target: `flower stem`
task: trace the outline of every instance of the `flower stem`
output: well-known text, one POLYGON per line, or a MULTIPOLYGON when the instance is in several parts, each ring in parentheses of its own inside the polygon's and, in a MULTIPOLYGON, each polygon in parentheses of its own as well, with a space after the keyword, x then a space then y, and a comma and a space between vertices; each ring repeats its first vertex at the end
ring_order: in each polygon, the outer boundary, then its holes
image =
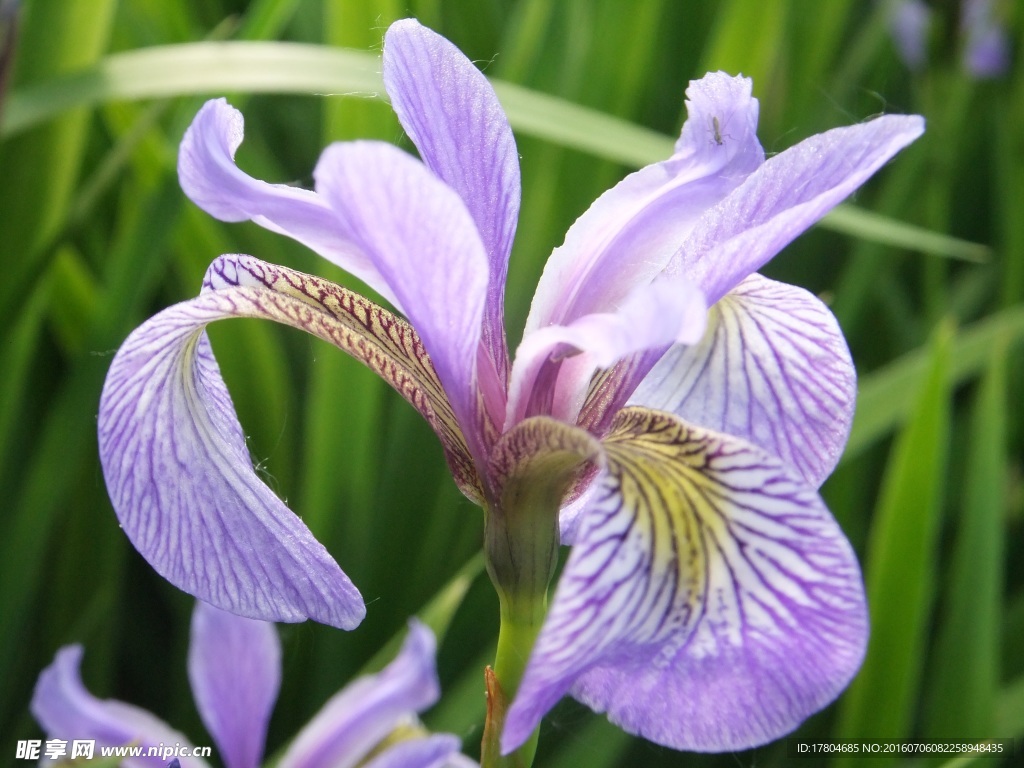
POLYGON ((500 738, 508 705, 513 698, 524 673, 531 650, 542 625, 546 609, 546 600, 533 601, 508 599, 503 594, 500 598, 501 608, 501 621, 494 670, 487 669, 488 710, 482 749, 481 768, 530 768, 535 755, 539 733, 539 726, 524 744, 507 756, 501 755, 500 738))

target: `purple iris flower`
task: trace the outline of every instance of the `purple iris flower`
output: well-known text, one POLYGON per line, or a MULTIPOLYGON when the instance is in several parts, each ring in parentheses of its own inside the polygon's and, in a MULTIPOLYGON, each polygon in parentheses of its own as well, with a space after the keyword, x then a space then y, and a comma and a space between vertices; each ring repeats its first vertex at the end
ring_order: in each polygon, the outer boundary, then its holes
POLYGON ((1010 61, 1009 39, 1006 30, 998 20, 992 0, 964 0, 961 12, 961 28, 964 39, 963 58, 964 67, 972 76, 982 79, 1001 76, 1008 70, 1010 61))
MULTIPOLYGON (((1010 60, 1010 47, 1008 35, 998 16, 991 0, 964 0, 959 5, 959 32, 961 43, 961 62, 964 69, 970 76, 980 79, 998 77, 1007 71, 1010 60)), ((889 17, 890 28, 898 53, 910 70, 919 71, 926 65, 928 56, 928 37, 937 12, 923 0, 899 0, 892 5, 889 17)))
POLYGON ((308 529, 258 478, 203 328, 212 320, 258 316, 295 326, 334 343, 376 371, 423 415, 437 433, 458 488, 484 508, 488 568, 509 616, 541 608, 532 654, 523 650, 501 743, 505 752, 522 744, 556 701, 568 692, 630 732, 679 749, 730 751, 778 738, 836 697, 860 665, 868 632, 861 573, 852 549, 816 491, 843 452, 854 409, 855 371, 832 313, 811 293, 756 275, 756 271, 924 131, 921 117, 891 115, 817 135, 767 160, 756 136, 758 107, 750 80, 715 72, 689 84, 686 121, 672 157, 628 176, 584 212, 546 264, 516 356, 507 354, 502 297, 520 201, 519 159, 510 126, 488 81, 451 43, 410 19, 393 24, 385 37, 383 76, 391 102, 422 161, 388 144, 366 140, 333 144, 319 158, 313 191, 251 179, 233 163, 244 132, 241 115, 221 99, 200 110, 182 143, 178 173, 188 197, 221 221, 249 220, 299 241, 370 285, 407 319, 327 281, 237 254, 218 258, 208 270, 200 297, 162 311, 131 334, 111 364, 99 413, 100 448, 108 489, 124 530, 148 561, 176 586, 235 613, 286 622, 311 618, 347 629, 366 612, 360 595, 308 529), (545 619, 542 605, 559 543, 573 545, 545 619))
MULTIPOLYGON (((335 768, 358 765, 375 768, 468 768, 477 764, 460 754, 461 740, 449 734, 427 734, 418 724, 414 715, 435 703, 440 691, 434 664, 435 641, 430 629, 413 620, 400 654, 379 673, 357 679, 329 700, 274 764, 280 768, 335 768), (397 728, 402 737, 379 748, 397 728)), ((280 685, 281 649, 273 624, 240 617, 199 601, 193 613, 187 671, 199 713, 227 768, 257 768, 262 761, 267 728, 280 685)), ((145 710, 120 701, 95 699, 82 684, 79 669, 84 650, 78 644, 60 648, 53 663, 40 674, 31 705, 33 715, 51 739, 95 739, 99 747, 135 746, 179 748, 180 768, 204 768, 208 763, 194 755, 194 747, 185 736, 145 710)), ((126 758, 121 764, 130 768, 149 768, 168 765, 166 756, 126 758)))

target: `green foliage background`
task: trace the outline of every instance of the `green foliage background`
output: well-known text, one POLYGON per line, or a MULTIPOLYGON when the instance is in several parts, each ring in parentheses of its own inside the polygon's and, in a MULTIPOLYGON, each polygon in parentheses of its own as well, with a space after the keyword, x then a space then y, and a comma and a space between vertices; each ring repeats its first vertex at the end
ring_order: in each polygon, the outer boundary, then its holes
MULTIPOLYGON (((331 140, 373 136, 409 145, 374 84, 381 37, 389 21, 412 14, 450 38, 497 80, 516 130, 523 167, 523 207, 508 288, 510 344, 515 345, 542 264, 575 217, 630 169, 666 156, 683 117, 686 82, 716 68, 751 75, 761 106, 761 143, 772 153, 814 133, 884 112, 922 112, 928 133, 877 176, 847 208, 788 248, 765 272, 818 292, 831 304, 848 336, 862 380, 858 414, 848 452, 823 492, 863 560, 874 629, 867 663, 848 693, 798 732, 806 737, 1024 737, 1024 482, 1024 356, 1024 56, 999 80, 973 81, 959 67, 954 2, 942 2, 929 68, 911 75, 897 58, 885 24, 887 4, 850 0, 564 0, 179 0, 25 0, 0 126, 0 761, 13 761, 15 740, 41 736, 26 710, 35 678, 63 643, 85 644, 84 676, 91 691, 146 706, 201 744, 211 743, 193 708, 184 671, 191 600, 155 576, 122 536, 106 495, 97 457, 94 419, 106 366, 126 333, 154 311, 196 293, 205 267, 218 253, 243 252, 359 286, 303 248, 250 224, 223 225, 197 210, 179 190, 174 169, 177 142, 205 96, 227 94, 248 120, 239 162, 256 177, 307 184, 320 149, 331 140), (228 49, 164 46, 207 41, 269 41, 234 71, 228 49), (275 40, 316 44, 318 49, 283 49, 275 40)), ((247 320, 210 329, 259 470, 322 540, 367 597, 369 618, 352 634, 309 624, 283 627, 286 678, 268 742, 271 754, 446 585, 453 616, 439 656, 444 698, 425 721, 465 736, 470 755, 477 749, 484 704, 482 670, 493 654, 498 603, 472 561, 481 541, 482 515, 454 489, 433 434, 397 396, 341 353, 301 334, 247 320)), ((723 757, 680 754, 631 738, 569 701, 545 721, 538 766, 765 766, 786 764, 784 743, 723 757)), ((1020 55, 1024 50, 1024 8, 1008 1, 999 6, 1020 55)))

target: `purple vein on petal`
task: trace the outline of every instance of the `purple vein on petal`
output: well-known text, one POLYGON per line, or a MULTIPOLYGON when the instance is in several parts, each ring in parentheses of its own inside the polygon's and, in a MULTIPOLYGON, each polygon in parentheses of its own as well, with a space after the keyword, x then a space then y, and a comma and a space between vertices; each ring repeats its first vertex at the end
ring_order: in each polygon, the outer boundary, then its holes
POLYGON ((856 377, 849 351, 834 316, 820 300, 802 289, 755 275, 748 277, 711 309, 708 332, 699 344, 687 347, 678 345, 669 350, 641 383, 628 403, 673 412, 688 422, 746 439, 793 466, 816 488, 835 468, 850 430, 856 395, 856 377))
POLYGON ((299 621, 309 618, 351 630, 366 614, 361 596, 332 558, 301 521, 256 477, 231 400, 203 329, 208 322, 241 314, 239 307, 252 297, 213 291, 163 311, 135 330, 120 348, 108 372, 101 399, 99 421, 100 454, 108 491, 123 528, 137 549, 161 575, 186 592, 239 615, 276 621, 299 621))

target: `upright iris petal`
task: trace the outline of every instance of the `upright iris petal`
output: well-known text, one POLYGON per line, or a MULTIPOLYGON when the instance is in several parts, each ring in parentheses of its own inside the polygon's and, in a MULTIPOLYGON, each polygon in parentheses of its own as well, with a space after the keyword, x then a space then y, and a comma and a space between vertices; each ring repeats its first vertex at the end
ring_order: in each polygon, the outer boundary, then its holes
POLYGON ((465 201, 489 256, 489 276, 482 333, 486 356, 493 366, 493 373, 485 369, 480 372, 482 389, 494 408, 503 397, 508 365, 503 312, 505 281, 518 216, 521 191, 517 148, 508 120, 486 78, 450 42, 410 19, 393 23, 385 37, 382 71, 386 88, 400 122, 416 146, 424 163, 465 201))

